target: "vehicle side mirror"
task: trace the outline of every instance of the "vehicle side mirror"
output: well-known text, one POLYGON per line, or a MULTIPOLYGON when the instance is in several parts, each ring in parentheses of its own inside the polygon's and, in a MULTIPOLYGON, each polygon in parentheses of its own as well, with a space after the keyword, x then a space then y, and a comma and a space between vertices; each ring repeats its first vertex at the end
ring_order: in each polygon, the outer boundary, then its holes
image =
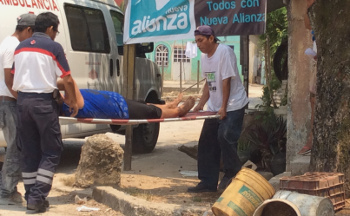
POLYGON ((141 44, 136 44, 136 57, 139 57, 146 58, 145 52, 146 53, 152 52, 154 48, 154 44, 152 43, 139 43, 141 44))
MULTIPOLYGON (((140 43, 136 44, 136 56, 139 57, 146 57, 145 54, 145 53, 149 53, 153 51, 154 49, 154 43, 152 42, 150 43, 140 43)), ((124 46, 118 46, 118 53, 119 55, 123 55, 123 50, 124 46)))
POLYGON ((118 53, 119 55, 123 55, 123 50, 124 46, 122 45, 123 46, 118 46, 118 53))

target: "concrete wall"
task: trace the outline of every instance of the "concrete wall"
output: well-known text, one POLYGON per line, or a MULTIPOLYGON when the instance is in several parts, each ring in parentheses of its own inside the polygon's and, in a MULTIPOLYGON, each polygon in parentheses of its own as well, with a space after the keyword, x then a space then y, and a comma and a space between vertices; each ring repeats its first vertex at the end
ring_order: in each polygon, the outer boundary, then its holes
POLYGON ((308 56, 304 54, 305 49, 312 47, 311 32, 305 28, 304 21, 304 15, 306 12, 306 0, 290 0, 287 7, 288 11, 289 31, 289 53, 288 66, 289 70, 288 87, 288 103, 287 126, 287 171, 293 171, 298 168, 293 166, 293 162, 297 157, 298 152, 306 143, 308 133, 310 129, 310 114, 311 114, 309 98, 309 83, 311 71, 313 70, 313 66, 312 59, 308 56))

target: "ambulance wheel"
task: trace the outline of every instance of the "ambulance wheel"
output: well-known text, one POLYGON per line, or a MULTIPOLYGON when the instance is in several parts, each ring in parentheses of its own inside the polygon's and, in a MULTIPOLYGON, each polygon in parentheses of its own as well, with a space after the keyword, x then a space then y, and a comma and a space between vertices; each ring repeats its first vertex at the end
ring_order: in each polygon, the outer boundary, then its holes
POLYGON ((149 153, 153 151, 156 145, 158 139, 160 124, 158 123, 151 123, 147 124, 141 124, 133 130, 133 144, 132 149, 133 153, 149 153))

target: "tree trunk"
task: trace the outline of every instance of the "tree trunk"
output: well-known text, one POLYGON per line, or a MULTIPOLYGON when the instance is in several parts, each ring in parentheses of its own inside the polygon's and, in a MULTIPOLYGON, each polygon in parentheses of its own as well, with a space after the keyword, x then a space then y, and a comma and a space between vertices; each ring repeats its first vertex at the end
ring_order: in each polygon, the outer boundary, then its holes
MULTIPOLYGON (((266 84, 268 88, 269 92, 270 99, 272 104, 274 108, 277 108, 277 106, 273 97, 273 91, 271 85, 272 76, 271 67, 271 62, 270 49, 269 36, 267 35, 265 46, 265 68, 266 84)), ((268 105, 270 105, 269 103, 268 105)))
POLYGON ((317 64, 317 83, 316 110, 315 114, 313 147, 310 168, 314 171, 339 172, 344 173, 347 180, 346 190, 349 191, 350 169, 349 163, 350 161, 350 64, 350 30, 349 21, 350 15, 348 11, 350 7, 350 1, 338 0, 317 0, 310 9, 309 14, 316 37, 318 55, 317 64))

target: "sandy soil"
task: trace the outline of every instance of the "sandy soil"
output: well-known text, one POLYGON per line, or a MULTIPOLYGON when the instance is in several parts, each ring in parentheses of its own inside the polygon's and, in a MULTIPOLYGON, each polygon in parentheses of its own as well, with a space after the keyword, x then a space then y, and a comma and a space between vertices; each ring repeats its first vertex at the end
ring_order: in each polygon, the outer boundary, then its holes
MULTIPOLYGON (((99 216, 109 215, 112 216, 124 216, 119 212, 114 210, 102 204, 97 202, 91 198, 92 192, 92 188, 84 189, 71 187, 75 169, 76 169, 79 158, 81 145, 67 146, 63 154, 61 162, 55 175, 52 189, 47 200, 50 202, 50 206, 47 212, 38 215, 53 216, 71 215, 76 216, 80 215, 99 216), (79 211, 76 209, 83 206, 99 209, 97 211, 85 212, 79 211), (84 200, 78 203, 75 202, 76 196, 84 200)), ((24 201, 22 204, 12 205, 0 205, 0 216, 22 216, 26 215, 26 204, 24 201)), ((18 185, 18 191, 24 196, 24 187, 22 181, 18 185)))
MULTIPOLYGON (((210 207, 220 195, 219 193, 203 193, 199 194, 187 193, 187 188, 195 185, 199 182, 196 176, 188 176, 183 174, 196 174, 197 166, 197 161, 177 149, 182 145, 191 146, 197 145, 198 140, 203 122, 203 120, 180 122, 162 123, 158 142, 155 150, 151 154, 134 155, 132 161, 132 171, 123 171, 120 189, 130 194, 153 202, 178 204, 183 205, 197 205, 210 207)), ((122 143, 122 139, 117 141, 122 143)))

